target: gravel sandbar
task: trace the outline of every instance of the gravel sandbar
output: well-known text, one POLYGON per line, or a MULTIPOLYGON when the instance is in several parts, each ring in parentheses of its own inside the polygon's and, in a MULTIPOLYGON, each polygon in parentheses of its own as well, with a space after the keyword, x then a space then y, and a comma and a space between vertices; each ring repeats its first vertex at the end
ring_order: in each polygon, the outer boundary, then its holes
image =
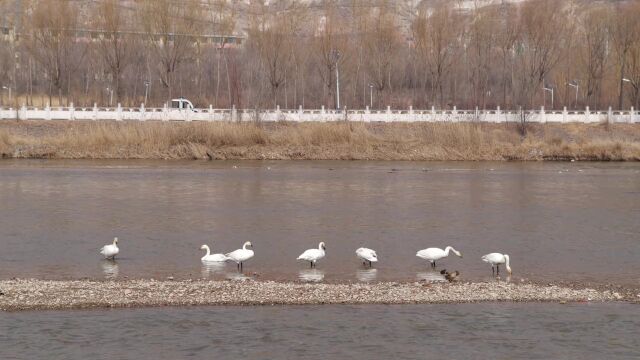
POLYGON ((328 284, 310 284, 264 281, 219 281, 197 280, 175 281, 144 280, 102 281, 79 280, 75 281, 18 280, 0 281, 0 309, 5 311, 158 306, 229 305, 291 305, 314 304, 394 304, 449 303, 499 301, 532 302, 594 301, 598 302, 621 300, 623 296, 611 290, 576 289, 554 285, 543 285, 524 283, 517 284, 501 282, 437 284, 423 283, 328 284))

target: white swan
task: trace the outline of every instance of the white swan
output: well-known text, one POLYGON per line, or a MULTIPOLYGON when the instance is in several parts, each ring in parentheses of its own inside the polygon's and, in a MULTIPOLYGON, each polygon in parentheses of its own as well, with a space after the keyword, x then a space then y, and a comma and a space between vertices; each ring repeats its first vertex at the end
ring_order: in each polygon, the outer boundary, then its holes
POLYGON ((457 256, 462 257, 462 253, 456 250, 452 246, 447 246, 444 250, 437 248, 429 248, 421 250, 416 253, 416 256, 425 260, 431 262, 431 265, 434 269, 436 266, 436 261, 448 256, 450 251, 453 251, 457 256))
POLYGON ((225 255, 229 260, 236 262, 239 270, 242 270, 243 266, 243 262, 248 260, 254 256, 254 251, 246 248, 248 247, 253 248, 252 243, 248 241, 243 244, 242 249, 238 249, 225 255))
POLYGON ((507 272, 511 275, 512 273, 509 260, 509 255, 505 254, 497 253, 491 253, 486 255, 482 256, 482 261, 483 261, 492 265, 492 274, 494 274, 494 270, 497 270, 496 274, 499 275, 499 265, 504 264, 506 265, 507 272))
POLYGON ((377 255, 375 251, 371 249, 361 247, 356 250, 356 254, 358 258, 362 259, 364 264, 366 265, 366 261, 370 262, 369 263, 369 267, 372 267, 372 263, 378 261, 377 255))
POLYGON ((100 254, 104 256, 104 258, 109 259, 115 260, 115 256, 119 253, 119 249, 117 245, 118 241, 118 237, 114 237, 113 243, 103 246, 100 250, 100 254))
POLYGON ((324 242, 320 242, 318 248, 319 249, 309 249, 302 253, 296 260, 304 260, 310 262, 310 267, 313 268, 316 262, 324 257, 325 257, 325 253, 326 247, 324 242))
POLYGON ((200 250, 206 250, 206 253, 201 259, 202 262, 224 262, 228 260, 229 260, 229 258, 223 254, 220 253, 216 254, 212 254, 211 255, 209 246, 205 244, 201 246, 200 250))

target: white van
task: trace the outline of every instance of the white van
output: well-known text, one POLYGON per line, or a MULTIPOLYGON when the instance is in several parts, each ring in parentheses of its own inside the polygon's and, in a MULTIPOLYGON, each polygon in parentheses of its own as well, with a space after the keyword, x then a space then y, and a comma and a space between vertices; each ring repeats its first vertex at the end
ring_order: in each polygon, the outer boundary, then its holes
POLYGON ((174 109, 185 110, 191 110, 189 111, 197 112, 192 103, 192 102, 185 98, 178 98, 176 99, 172 99, 170 108, 174 109))

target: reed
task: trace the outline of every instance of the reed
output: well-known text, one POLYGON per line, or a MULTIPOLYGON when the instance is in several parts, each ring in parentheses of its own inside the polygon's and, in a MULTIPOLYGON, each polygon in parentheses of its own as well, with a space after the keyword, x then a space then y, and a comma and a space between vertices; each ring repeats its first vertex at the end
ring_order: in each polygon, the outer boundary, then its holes
POLYGON ((227 122, 205 123, 124 122, 6 121, 0 123, 0 152, 4 158, 73 158, 112 159, 337 159, 392 160, 640 160, 640 125, 632 124, 595 125, 581 124, 531 124, 526 137, 522 137, 514 124, 460 123, 363 123, 355 122, 323 123, 235 123, 227 122))

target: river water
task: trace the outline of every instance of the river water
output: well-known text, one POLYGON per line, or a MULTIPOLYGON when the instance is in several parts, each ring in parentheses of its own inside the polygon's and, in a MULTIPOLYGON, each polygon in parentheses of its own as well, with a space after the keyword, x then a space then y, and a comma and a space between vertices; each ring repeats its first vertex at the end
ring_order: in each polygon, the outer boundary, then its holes
POLYGON ((150 309, 0 313, 0 351, 2 359, 208 359, 539 359, 640 359, 640 339, 637 331, 640 326, 639 305, 615 303, 609 304, 493 304, 376 306, 317 306, 154 308, 150 309))
POLYGON ((339 282, 396 280, 407 281, 433 277, 434 273, 414 255, 418 249, 451 245, 464 253, 464 259, 452 256, 438 263, 440 269, 459 270, 468 281, 490 279, 491 268, 479 260, 482 255, 493 251, 510 254, 515 279, 617 283, 637 286, 640 282, 640 172, 639 163, 457 163, 304 161, 252 162, 72 161, 9 160, 0 162, 0 278, 33 277, 52 279, 121 277, 138 278, 228 278, 248 276, 264 279, 339 282), (238 274, 233 264, 220 267, 202 267, 200 244, 210 244, 215 252, 228 252, 241 246, 244 241, 252 241, 257 256, 245 264, 244 274, 238 274), (327 243, 327 257, 312 271, 294 259, 305 249, 315 247, 321 240, 327 243), (376 249, 381 261, 371 270, 364 269, 353 253, 360 245, 376 249), (116 262, 102 261, 97 250, 118 235, 121 254, 116 262))

